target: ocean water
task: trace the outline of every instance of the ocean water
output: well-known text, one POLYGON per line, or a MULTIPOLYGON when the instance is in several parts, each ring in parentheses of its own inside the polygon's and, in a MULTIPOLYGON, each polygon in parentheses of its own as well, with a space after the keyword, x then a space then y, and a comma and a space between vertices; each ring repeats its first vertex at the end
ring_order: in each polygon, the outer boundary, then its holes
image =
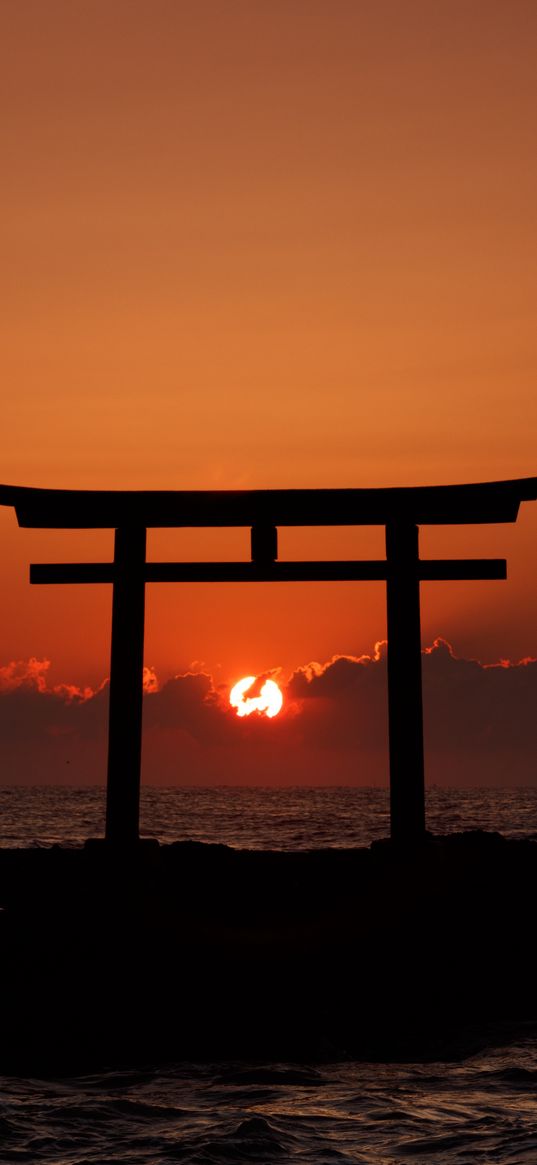
MULTIPOLYGON (((534 1165, 537 1161, 537 1024, 524 1029, 469 1033, 455 1060, 430 1063, 376 1063, 344 1062, 324 1064, 241 1063, 116 1065, 83 1077, 32 1079, 25 1077, 0 1077, 0 1161, 58 1165, 159 1165, 176 1161, 191 1165, 310 1165, 422 1163, 438 1165, 476 1165, 490 1161, 505 1165, 534 1165)), ((388 833, 388 792, 378 789, 213 789, 145 789, 142 798, 143 833, 168 841, 187 838, 242 847, 293 849, 363 845, 388 833)), ((103 830, 104 800, 103 789, 0 788, 0 845, 79 845, 87 835, 98 836, 103 830)), ((428 825, 436 834, 476 828, 496 829, 509 836, 537 838, 537 789, 429 789, 428 825)))
POLYGON ((40 1080, 5 1078, 1 1081, 1 1162, 44 1162, 56 1165, 167 1165, 174 1161, 198 1165, 261 1165, 265 1163, 312 1165, 416 1163, 442 1165, 472 1165, 495 1162, 505 1165, 534 1165, 537 1160, 537 1041, 524 1037, 504 1048, 488 1051, 454 1064, 384 1064, 350 1063, 315 1066, 287 1064, 179 1064, 162 1068, 151 1066, 68 1079, 40 1080))
MULTIPOLYGON (((186 839, 252 849, 305 850, 314 848, 363 846, 389 834, 388 789, 337 787, 252 788, 223 786, 199 788, 143 788, 141 796, 141 833, 164 842, 186 839)), ((0 785, 0 847, 48 846, 55 843, 70 846, 82 845, 86 837, 102 836, 104 829, 105 795, 103 787, 12 787, 0 785)), ((427 826, 433 833, 440 834, 472 829, 497 830, 509 837, 537 837, 537 788, 494 789, 490 788, 457 789, 433 787, 427 791, 427 826)))

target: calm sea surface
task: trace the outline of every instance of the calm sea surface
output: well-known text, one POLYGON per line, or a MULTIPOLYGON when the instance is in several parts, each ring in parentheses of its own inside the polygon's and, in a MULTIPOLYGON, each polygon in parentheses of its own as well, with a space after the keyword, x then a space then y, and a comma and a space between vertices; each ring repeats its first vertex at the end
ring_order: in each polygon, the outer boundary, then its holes
MULTIPOLYGON (((377 788, 255 788, 229 786, 205 788, 143 788, 141 802, 141 832, 165 842, 188 839, 242 848, 302 850, 314 848, 363 846, 389 833, 388 790, 377 788)), ((1 847, 64 845, 81 845, 86 837, 104 834, 104 788, 18 787, 0 786, 0 843, 1 847)), ((427 825, 436 834, 472 829, 497 830, 510 837, 537 836, 537 788, 494 789, 484 788, 461 790, 432 787, 427 793, 427 825)))
MULTIPOLYGON (((200 1165, 292 1165, 427 1163, 454 1165, 495 1162, 501 1165, 534 1165, 537 1161, 537 1039, 530 1029, 498 1047, 493 1044, 477 1053, 468 1044, 468 1055, 455 1062, 389 1064, 345 1063, 316 1065, 243 1063, 148 1065, 68 1079, 0 1078, 0 1161, 73 1165, 159 1165, 175 1161, 200 1165)), ((363 845, 388 833, 387 792, 376 789, 212 789, 146 789, 143 794, 143 832, 166 841, 188 838, 243 847, 292 849, 363 845)), ((103 834, 103 789, 0 789, 0 845, 79 845, 86 836, 103 834)), ((537 789, 429 790, 428 825, 436 833, 473 828, 496 829, 509 836, 537 838, 537 789)))

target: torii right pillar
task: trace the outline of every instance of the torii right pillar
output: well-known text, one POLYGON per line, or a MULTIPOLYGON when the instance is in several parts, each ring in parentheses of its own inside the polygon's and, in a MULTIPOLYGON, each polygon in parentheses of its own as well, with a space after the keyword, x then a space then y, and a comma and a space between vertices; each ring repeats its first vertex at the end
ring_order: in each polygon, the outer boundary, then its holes
POLYGON ((388 691, 391 839, 397 843, 412 844, 425 838, 425 796, 420 604, 419 547, 419 528, 410 522, 394 521, 386 525, 387 589, 388 691))

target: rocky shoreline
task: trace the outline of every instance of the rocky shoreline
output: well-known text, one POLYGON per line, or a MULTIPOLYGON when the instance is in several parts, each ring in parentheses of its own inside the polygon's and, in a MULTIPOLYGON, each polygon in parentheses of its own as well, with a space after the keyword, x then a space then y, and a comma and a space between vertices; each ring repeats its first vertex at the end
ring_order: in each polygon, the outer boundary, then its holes
POLYGON ((0 850, 0 927, 3 1012, 0 1069, 4 1072, 76 1072, 107 1063, 245 1058, 278 1060, 442 1058, 466 1054, 480 1038, 537 1020, 537 966, 534 913, 537 884, 537 844, 478 831, 428 839, 412 851, 379 841, 367 849, 325 850, 297 853, 248 851, 188 842, 163 845, 151 841, 118 853, 101 842, 89 842, 84 849, 0 850))

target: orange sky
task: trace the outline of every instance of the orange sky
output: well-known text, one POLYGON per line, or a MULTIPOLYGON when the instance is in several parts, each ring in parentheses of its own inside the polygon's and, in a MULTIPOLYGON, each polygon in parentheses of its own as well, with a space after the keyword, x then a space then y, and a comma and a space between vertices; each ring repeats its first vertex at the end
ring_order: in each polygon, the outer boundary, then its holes
MULTIPOLYGON (((373 486, 456 482, 536 475, 536 240, 537 8, 532 1, 329 0, 122 0, 2 2, 2 11, 2 128, 1 481, 15 484, 58 487, 221 488, 296 486, 373 486)), ((147 659, 163 675, 183 670, 196 658, 218 679, 371 649, 386 632, 382 585, 261 588, 153 587, 148 598, 147 659)), ((108 671, 110 596, 108 589, 28 587, 27 562, 109 558, 111 534, 20 532, 10 511, 0 515, 2 660, 49 657, 54 680, 97 683, 108 671)), ((537 654, 537 506, 527 504, 515 527, 423 531, 424 554, 508 555, 508 583, 432 584, 423 588, 424 641, 444 634, 461 653, 487 660, 537 654)), ((281 556, 382 555, 381 530, 282 533, 281 556)), ((234 557, 248 554, 246 532, 152 534, 152 557, 234 557)))

